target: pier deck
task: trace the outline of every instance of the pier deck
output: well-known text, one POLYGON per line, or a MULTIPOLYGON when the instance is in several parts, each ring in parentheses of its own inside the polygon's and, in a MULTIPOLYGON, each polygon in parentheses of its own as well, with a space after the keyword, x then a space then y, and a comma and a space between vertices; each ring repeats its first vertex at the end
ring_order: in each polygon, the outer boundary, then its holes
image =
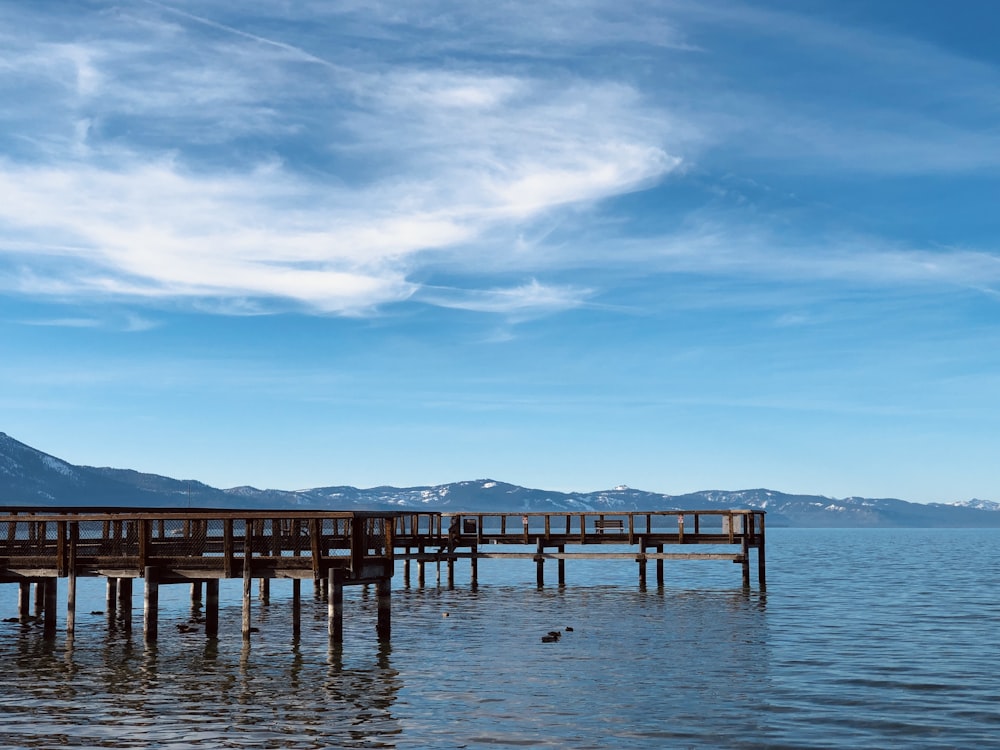
POLYGON ((108 613, 131 623, 132 580, 144 578, 144 635, 149 641, 157 638, 158 587, 163 584, 191 583, 193 597, 201 597, 202 583, 206 589, 206 635, 218 634, 218 582, 224 578, 243 578, 243 636, 250 638, 251 579, 260 579, 262 598, 271 579, 291 579, 293 586, 293 630, 299 630, 300 581, 309 580, 328 598, 330 639, 342 640, 343 585, 374 584, 377 590, 379 639, 390 638, 391 581, 397 558, 402 560, 408 585, 411 561, 417 564, 418 584, 424 586, 426 562, 447 563, 449 585, 453 585, 455 561, 469 560, 472 586, 477 586, 479 559, 532 559, 536 564, 538 586, 544 585, 545 561, 557 562, 559 585, 565 584, 565 561, 575 559, 630 559, 638 564, 640 585, 646 585, 646 562, 656 563, 657 585, 664 585, 663 561, 679 559, 728 560, 741 565, 743 586, 749 589, 751 550, 756 550, 758 586, 765 588, 764 511, 741 510, 507 513, 440 513, 393 511, 258 511, 95 508, 0 508, 0 583, 19 584, 19 618, 27 620, 32 584, 47 633, 55 632, 57 580, 67 578, 67 632, 74 631, 76 578, 101 576, 108 580, 108 613), (673 545, 684 548, 669 552, 664 549, 673 545), (695 551, 708 544, 713 550, 695 551))

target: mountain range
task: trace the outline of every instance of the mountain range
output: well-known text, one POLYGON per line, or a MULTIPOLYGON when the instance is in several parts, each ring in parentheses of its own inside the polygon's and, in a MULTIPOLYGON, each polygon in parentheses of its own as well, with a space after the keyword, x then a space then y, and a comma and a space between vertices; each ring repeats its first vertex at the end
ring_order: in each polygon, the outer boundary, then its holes
POLYGON ((0 432, 0 506, 197 508, 256 509, 320 509, 335 510, 384 509, 459 512, 602 511, 609 513, 642 510, 687 510, 745 508, 766 510, 768 526, 811 527, 1000 527, 1000 503, 976 499, 964 502, 919 504, 896 499, 875 499, 856 497, 837 499, 822 496, 789 494, 766 489, 731 491, 709 490, 677 495, 650 492, 622 486, 596 492, 561 492, 527 488, 488 479, 455 482, 442 485, 401 488, 385 486, 364 489, 347 486, 332 486, 290 491, 245 486, 221 489, 193 480, 182 480, 125 469, 77 466, 33 448, 0 432))

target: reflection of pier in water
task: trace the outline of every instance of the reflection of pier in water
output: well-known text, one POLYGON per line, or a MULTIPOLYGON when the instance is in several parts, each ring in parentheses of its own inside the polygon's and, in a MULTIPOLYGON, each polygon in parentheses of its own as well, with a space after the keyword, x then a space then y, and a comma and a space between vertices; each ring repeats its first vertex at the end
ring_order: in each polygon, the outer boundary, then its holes
POLYGON ((657 585, 663 587, 665 560, 723 560, 741 565, 743 588, 751 587, 751 549, 755 549, 759 589, 765 589, 764 512, 752 510, 512 513, 419 513, 395 511, 253 511, 96 508, 52 509, 19 507, 0 510, 0 583, 19 584, 18 619, 30 620, 31 588, 47 634, 55 634, 58 578, 66 578, 66 632, 76 631, 76 581, 79 576, 106 578, 108 619, 130 629, 133 580, 144 579, 144 637, 153 642, 158 635, 159 586, 169 584, 190 583, 193 601, 205 601, 205 635, 216 637, 219 625, 219 580, 243 578, 242 630, 245 641, 251 638, 251 582, 259 578, 260 599, 268 599, 271 579, 292 580, 292 633, 297 636, 301 627, 301 581, 312 581, 317 594, 327 598, 329 639, 337 644, 343 640, 343 590, 346 585, 374 584, 377 598, 377 634, 380 641, 389 640, 391 627, 391 580, 397 558, 402 559, 404 577, 409 584, 411 562, 416 562, 418 585, 424 586, 426 564, 446 562, 449 584, 453 584, 456 560, 469 560, 472 586, 477 586, 479 559, 529 559, 535 561, 537 582, 542 587, 546 560, 556 560, 559 585, 564 585, 567 559, 625 559, 637 562, 640 585, 646 585, 647 562, 655 563, 657 585), (713 551, 691 551, 698 545, 712 545, 713 551), (676 544, 685 551, 665 551, 676 544))

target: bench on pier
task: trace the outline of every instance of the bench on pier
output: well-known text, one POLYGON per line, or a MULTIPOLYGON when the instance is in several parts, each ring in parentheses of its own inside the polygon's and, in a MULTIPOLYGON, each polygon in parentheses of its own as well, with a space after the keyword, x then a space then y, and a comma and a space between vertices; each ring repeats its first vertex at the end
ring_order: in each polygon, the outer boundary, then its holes
POLYGON ((604 519, 600 518, 594 520, 594 527, 596 532, 603 533, 607 531, 613 531, 624 532, 624 521, 621 519, 604 519))

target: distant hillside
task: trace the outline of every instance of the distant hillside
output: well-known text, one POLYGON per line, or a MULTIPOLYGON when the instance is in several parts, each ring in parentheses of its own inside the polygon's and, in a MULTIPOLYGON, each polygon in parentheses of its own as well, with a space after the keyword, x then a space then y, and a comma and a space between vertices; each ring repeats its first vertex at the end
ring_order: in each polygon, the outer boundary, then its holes
POLYGON ((768 526, 825 527, 1000 527, 1000 504, 978 500, 949 504, 917 504, 896 499, 832 498, 810 495, 792 495, 765 489, 734 491, 711 490, 681 495, 654 493, 622 486, 595 492, 558 492, 527 488, 487 479, 411 488, 330 486, 296 491, 262 490, 246 486, 221 490, 193 480, 180 480, 123 469, 76 466, 34 449, 0 432, 0 506, 106 506, 274 509, 297 508, 346 510, 383 508, 437 511, 607 511, 750 508, 766 510, 768 526))

